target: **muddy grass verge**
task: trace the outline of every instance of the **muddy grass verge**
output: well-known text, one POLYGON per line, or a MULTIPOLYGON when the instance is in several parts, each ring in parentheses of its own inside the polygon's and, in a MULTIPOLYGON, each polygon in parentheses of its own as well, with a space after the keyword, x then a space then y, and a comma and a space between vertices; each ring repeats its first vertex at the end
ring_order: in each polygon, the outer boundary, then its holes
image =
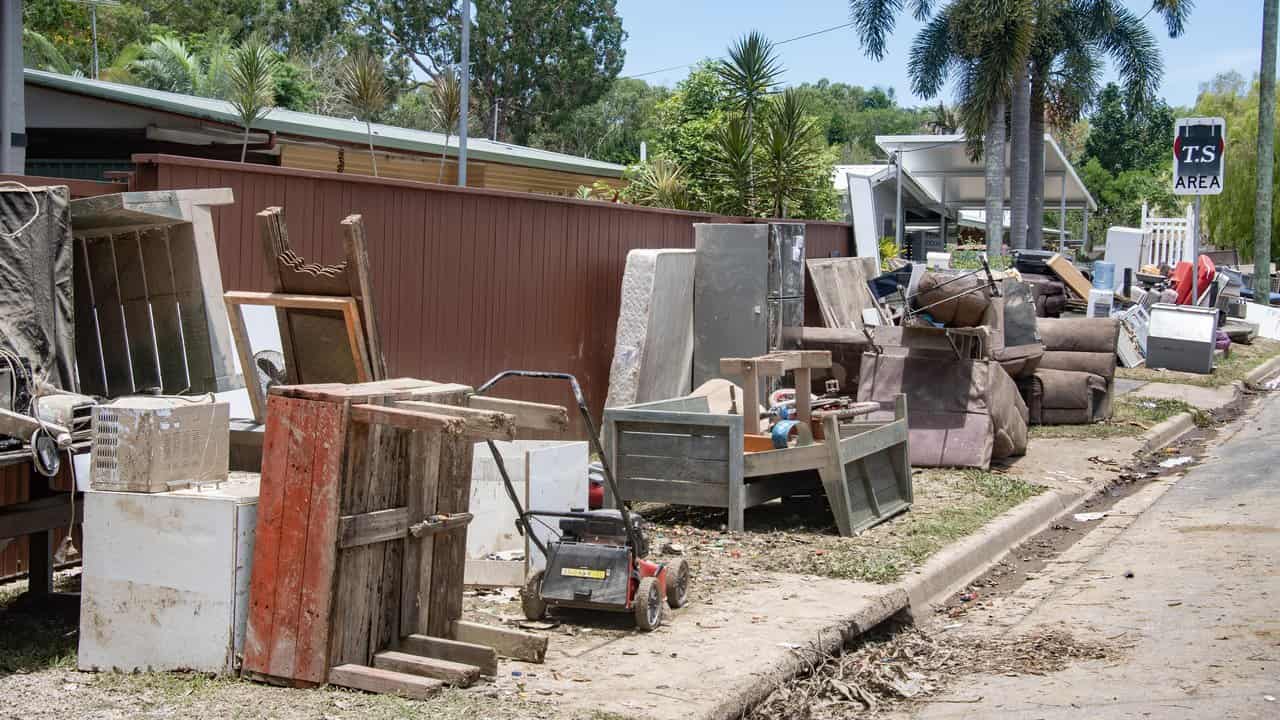
POLYGON ((1219 358, 1214 373, 1206 375, 1166 370, 1153 370, 1145 367, 1133 368, 1117 368, 1115 377, 1142 381, 1187 384, 1203 387, 1219 387, 1228 385, 1241 380, 1251 371, 1273 357, 1280 355, 1280 341, 1257 337, 1250 345, 1232 344, 1229 356, 1219 358))
POLYGON ((1211 415, 1179 399, 1159 399, 1125 395, 1114 400, 1112 417, 1108 421, 1078 425, 1035 425, 1028 430, 1031 440, 1072 438, 1079 439, 1123 437, 1133 437, 1145 432, 1159 423, 1183 412, 1191 413, 1196 419, 1196 425, 1206 427, 1212 422, 1211 415))

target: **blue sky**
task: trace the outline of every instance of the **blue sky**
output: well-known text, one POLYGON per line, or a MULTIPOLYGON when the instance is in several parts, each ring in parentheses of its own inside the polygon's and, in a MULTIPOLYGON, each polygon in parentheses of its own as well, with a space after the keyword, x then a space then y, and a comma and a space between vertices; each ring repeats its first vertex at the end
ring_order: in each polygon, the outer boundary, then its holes
MULTIPOLYGON (((759 29, 775 42, 849 22, 847 0, 618 0, 618 8, 629 36, 625 45, 627 56, 622 75, 630 76, 721 55, 732 40, 753 29, 759 29)), ((1222 71, 1235 70, 1250 78, 1259 70, 1262 0, 1198 0, 1186 33, 1179 39, 1169 39, 1162 23, 1154 13, 1145 19, 1159 41, 1166 67, 1161 93, 1174 106, 1194 104, 1200 85, 1222 71)), ((787 71, 783 81, 792 84, 824 78, 852 84, 891 86, 905 105, 924 103, 912 95, 906 71, 907 53, 919 24, 905 16, 890 40, 885 60, 877 63, 864 55, 852 27, 781 45, 779 52, 787 71)), ((644 76, 650 82, 672 86, 688 73, 685 68, 644 76)), ((1150 3, 1132 0, 1126 4, 1137 12, 1145 12, 1150 3)))

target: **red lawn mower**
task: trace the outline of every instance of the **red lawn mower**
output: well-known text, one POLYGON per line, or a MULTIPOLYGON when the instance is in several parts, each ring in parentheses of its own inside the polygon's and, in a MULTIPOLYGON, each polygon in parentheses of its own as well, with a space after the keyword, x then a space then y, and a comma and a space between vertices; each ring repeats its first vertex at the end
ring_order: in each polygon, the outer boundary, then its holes
POLYGON ((522 591, 522 608, 528 620, 544 619, 549 609, 562 607, 633 613, 638 628, 647 632, 661 625, 663 603, 674 609, 686 604, 690 569, 682 558, 666 564, 646 560, 650 546, 640 527, 644 519, 626 507, 590 416, 583 393, 573 374, 514 370, 502 372, 479 387, 475 394, 483 394, 504 378, 513 377, 564 380, 570 384, 587 432, 591 449, 600 457, 605 481, 622 509, 554 511, 523 510, 495 443, 488 444, 509 497, 517 512, 517 528, 546 556, 546 567, 529 577, 522 591), (560 538, 544 543, 532 530, 531 519, 558 532, 560 538), (555 528, 546 519, 556 519, 555 528))

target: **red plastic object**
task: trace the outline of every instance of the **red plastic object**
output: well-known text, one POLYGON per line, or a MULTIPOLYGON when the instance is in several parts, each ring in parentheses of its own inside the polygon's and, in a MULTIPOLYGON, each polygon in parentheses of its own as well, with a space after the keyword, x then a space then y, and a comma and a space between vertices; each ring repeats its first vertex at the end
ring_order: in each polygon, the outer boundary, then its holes
POLYGON ((604 490, 603 483, 598 484, 592 481, 589 486, 588 508, 592 510, 602 509, 604 506, 604 490))
MULTIPOLYGON (((1192 305, 1191 263, 1187 261, 1182 261, 1177 264, 1171 276, 1177 295, 1176 303, 1180 305, 1192 305)), ((1216 268, 1212 260, 1204 255, 1199 255, 1198 260, 1198 289, 1202 294, 1216 277, 1216 268)))

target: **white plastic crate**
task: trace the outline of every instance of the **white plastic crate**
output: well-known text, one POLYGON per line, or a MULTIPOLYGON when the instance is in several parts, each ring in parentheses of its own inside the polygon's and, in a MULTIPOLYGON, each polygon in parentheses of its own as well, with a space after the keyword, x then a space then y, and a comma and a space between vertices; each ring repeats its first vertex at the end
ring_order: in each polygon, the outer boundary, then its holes
POLYGON ((94 408, 93 419, 90 487, 95 490, 145 492, 165 492, 192 483, 218 482, 227 479, 229 464, 229 405, 225 403, 160 397, 130 396, 94 408))

